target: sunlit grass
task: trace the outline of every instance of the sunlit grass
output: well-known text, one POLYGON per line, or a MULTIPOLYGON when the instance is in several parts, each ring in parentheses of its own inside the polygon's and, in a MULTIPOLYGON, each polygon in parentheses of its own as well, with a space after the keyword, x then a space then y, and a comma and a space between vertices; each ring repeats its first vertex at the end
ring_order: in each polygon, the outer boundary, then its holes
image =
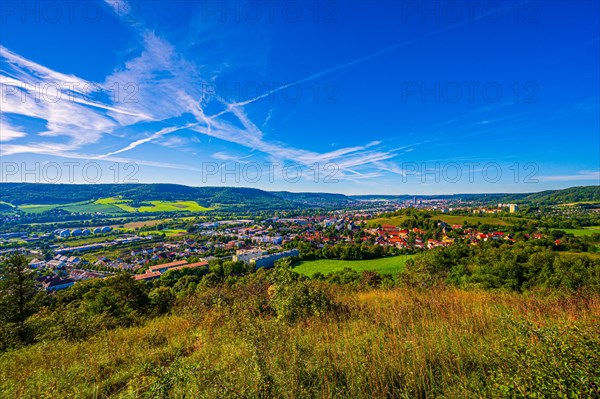
POLYGON ((343 270, 345 268, 350 268, 359 272, 364 270, 375 271, 384 274, 390 274, 395 275, 399 272, 404 269, 406 261, 414 256, 412 255, 401 255, 375 259, 365 260, 335 260, 323 259, 307 261, 301 261, 294 267, 294 271, 311 277, 315 272, 320 272, 326 275, 329 273, 343 270))
MULTIPOLYGON (((512 293, 473 292, 450 289, 434 289, 428 292, 403 289, 358 292, 340 287, 332 293, 341 307, 333 313, 288 325, 269 315, 257 316, 252 309, 256 294, 228 305, 223 292, 218 290, 201 300, 185 299, 173 315, 159 318, 143 326, 104 332, 86 341, 41 343, 0 356, 0 397, 105 397, 132 398, 136 397, 211 398, 240 397, 290 398, 477 397, 557 397, 577 383, 572 378, 581 379, 583 388, 599 381, 593 367, 600 359, 598 321, 600 306, 597 296, 523 295, 512 293)), ((580 391, 579 397, 587 397, 589 392, 580 391)))
POLYGON ((124 211, 132 213, 135 212, 178 212, 182 211, 195 212, 203 212, 211 209, 200 205, 195 201, 165 201, 155 200, 143 201, 152 205, 146 206, 135 207, 131 205, 132 201, 114 197, 98 199, 95 203, 102 204, 110 204, 118 207, 124 211))

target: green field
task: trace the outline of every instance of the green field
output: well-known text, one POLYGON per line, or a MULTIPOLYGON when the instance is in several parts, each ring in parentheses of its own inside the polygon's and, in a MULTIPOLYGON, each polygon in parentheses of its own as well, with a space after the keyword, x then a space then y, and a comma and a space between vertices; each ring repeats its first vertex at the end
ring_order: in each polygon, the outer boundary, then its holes
POLYGON ((79 202, 64 204, 46 204, 42 205, 36 204, 32 204, 20 205, 18 208, 23 211, 29 213, 40 213, 55 209, 62 209, 69 212, 80 213, 94 213, 98 212, 107 213, 122 213, 122 210, 114 206, 90 201, 79 202))
POLYGON ((589 236, 595 233, 596 233, 600 234, 600 226, 589 226, 591 227, 587 227, 579 229, 558 229, 564 231, 569 234, 572 234, 576 236, 589 236))
POLYGON ((125 200, 118 198, 101 198, 94 203, 99 204, 108 205, 116 207, 126 212, 175 212, 179 211, 198 212, 206 211, 211 209, 200 205, 195 201, 163 201, 157 200, 143 201, 152 205, 148 206, 134 207, 130 205, 131 200, 125 200))
MULTIPOLYGON (((56 209, 62 209, 69 212, 80 213, 94 213, 99 212, 104 213, 115 214, 141 212, 202 212, 212 209, 201 206, 195 201, 161 201, 157 200, 143 201, 151 205, 146 206, 134 207, 130 205, 131 200, 125 200, 118 198, 102 198, 95 201, 86 201, 63 204, 29 204, 21 205, 17 208, 27 213, 40 213, 56 209)), ((12 205, 6 203, 1 205, 8 207, 12 205)))
POLYGON ((400 271, 404 269, 406 261, 414 256, 412 255, 401 255, 397 256, 366 260, 337 260, 323 259, 308 261, 301 261, 295 265, 294 270, 299 273, 304 275, 311 276, 316 272, 320 272, 324 274, 342 270, 345 268, 350 268, 359 271, 376 271, 383 274, 391 274, 395 275, 400 271))
POLYGON ((40 213, 54 209, 60 205, 20 205, 19 209, 28 213, 40 213))
POLYGON ((156 230, 140 232, 139 234, 140 236, 155 235, 164 234, 168 237, 177 236, 182 235, 187 233, 187 231, 183 229, 165 229, 163 230, 156 230))
MULTIPOLYGON (((519 218, 501 218, 493 216, 473 216, 451 215, 441 215, 433 215, 430 219, 443 221, 448 224, 457 224, 462 225, 465 221, 472 225, 477 225, 478 223, 492 225, 507 226, 516 222, 519 218)), ((404 215, 400 216, 396 216, 385 218, 378 218, 370 220, 368 224, 371 226, 379 224, 383 225, 386 224, 390 224, 398 226, 402 226, 404 222, 411 218, 407 216, 404 215)))

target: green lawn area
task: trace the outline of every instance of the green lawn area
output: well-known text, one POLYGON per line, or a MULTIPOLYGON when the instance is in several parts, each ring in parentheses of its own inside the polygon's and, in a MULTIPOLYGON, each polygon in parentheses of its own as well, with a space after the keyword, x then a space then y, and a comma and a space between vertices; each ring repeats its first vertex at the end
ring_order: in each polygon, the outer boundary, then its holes
POLYGON ((143 201, 152 205, 148 206, 135 207, 130 205, 132 201, 114 197, 112 198, 103 198, 96 201, 97 204, 105 204, 115 206, 126 212, 175 212, 179 211, 198 212, 203 212, 211 209, 200 205, 195 201, 165 201, 155 200, 143 201))
MULTIPOLYGON (((519 219, 515 218, 501 218, 493 216, 473 216, 451 215, 445 215, 435 215, 430 218, 434 220, 439 220, 449 224, 457 224, 462 225, 465 221, 472 225, 477 225, 477 223, 493 225, 506 226, 513 224, 519 219)), ((405 221, 409 219, 409 217, 403 215, 401 216, 396 216, 385 218, 379 218, 373 219, 367 223, 371 226, 378 224, 390 224, 398 226, 402 226, 405 221)))
POLYGON ((137 209, 140 212, 163 212, 178 211, 201 212, 209 210, 211 209, 200 205, 195 201, 149 201, 153 206, 143 206, 137 209))
POLYGON ((20 205, 19 208, 23 211, 29 213, 40 213, 54 209, 62 209, 70 212, 85 213, 93 213, 97 212, 110 213, 121 213, 122 211, 117 207, 112 205, 89 201, 81 201, 83 202, 78 202, 63 204, 32 204, 20 205))
POLYGON ((98 212, 120 214, 118 213, 149 212, 175 212, 179 211, 196 212, 203 212, 211 209, 200 205, 195 201, 162 201, 156 200, 144 201, 151 205, 143 206, 137 208, 130 205, 132 201, 112 197, 110 198, 102 198, 95 201, 86 201, 63 204, 32 204, 20 205, 18 208, 27 213, 40 213, 54 209, 62 209, 70 212, 83 213, 93 213, 98 212))
POLYGON ((404 269, 406 261, 415 255, 398 255, 400 256, 387 257, 368 260, 339 260, 323 259, 307 261, 301 261, 295 265, 294 270, 299 273, 304 275, 311 276, 316 272, 320 272, 326 274, 346 268, 350 268, 359 271, 376 271, 380 273, 396 275, 400 271, 404 269))
POLYGON ((176 236, 181 235, 187 233, 187 231, 183 229, 163 229, 165 230, 160 230, 144 231, 139 233, 140 236, 142 236, 164 234, 168 237, 176 236))
POLYGON ((587 227, 579 229, 557 229, 560 230, 564 231, 567 233, 572 234, 576 236, 589 236, 595 233, 599 233, 600 235, 600 226, 589 226, 591 227, 587 227))
POLYGON ((20 204, 19 209, 28 213, 41 213, 50 210, 54 209, 62 205, 36 205, 30 204, 32 205, 21 205, 20 204))

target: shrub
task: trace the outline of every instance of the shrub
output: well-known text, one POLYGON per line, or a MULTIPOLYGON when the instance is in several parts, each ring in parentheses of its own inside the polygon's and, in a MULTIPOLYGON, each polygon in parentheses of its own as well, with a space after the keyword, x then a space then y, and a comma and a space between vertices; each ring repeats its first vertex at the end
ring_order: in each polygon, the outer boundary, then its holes
POLYGON ((274 285, 272 289, 269 303, 276 313, 279 319, 290 323, 313 316, 322 316, 332 309, 332 302, 326 292, 322 289, 310 282, 302 281, 296 281, 289 283, 274 285))

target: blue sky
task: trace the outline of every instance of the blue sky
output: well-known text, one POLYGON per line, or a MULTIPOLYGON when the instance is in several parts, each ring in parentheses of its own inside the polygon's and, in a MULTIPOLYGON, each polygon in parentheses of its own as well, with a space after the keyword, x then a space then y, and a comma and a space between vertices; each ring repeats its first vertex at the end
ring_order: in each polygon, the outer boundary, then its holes
POLYGON ((360 2, 123 1, 58 3, 33 2, 2 2, 0 74, 2 89, 1 148, 3 181, 82 182, 168 182, 192 185, 250 186, 269 190, 318 191, 347 193, 416 194, 475 192, 526 192, 580 185, 600 184, 599 3, 595 1, 503 2, 360 2))

